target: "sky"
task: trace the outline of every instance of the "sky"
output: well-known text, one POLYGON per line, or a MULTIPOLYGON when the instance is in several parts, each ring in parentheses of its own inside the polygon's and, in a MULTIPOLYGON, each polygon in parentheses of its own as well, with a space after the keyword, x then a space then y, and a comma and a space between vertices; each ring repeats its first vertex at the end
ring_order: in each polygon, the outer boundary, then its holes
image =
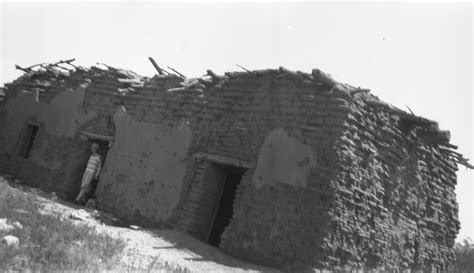
MULTIPOLYGON (((411 108, 414 113, 439 122, 440 128, 451 131, 451 143, 459 146, 458 151, 473 160, 473 67, 473 35, 472 4, 468 2, 458 3, 401 2, 397 3, 369 3, 353 2, 341 3, 305 2, 215 2, 211 3, 115 2, 4 2, 0 1, 0 49, 1 53, 0 84, 11 81, 22 74, 14 65, 26 66, 44 62, 55 62, 61 59, 77 58, 76 64, 90 66, 100 62, 113 66, 129 69, 145 76, 151 76, 156 72, 147 58, 151 55, 161 67, 171 66, 189 77, 205 75, 207 68, 221 75, 226 71, 241 71, 236 63, 250 70, 282 67, 309 72, 316 67, 332 75, 336 80, 369 89, 382 99, 402 109, 411 108)), ((461 225, 458 241, 468 237, 474 238, 474 189, 473 172, 460 165, 456 189, 461 225)))

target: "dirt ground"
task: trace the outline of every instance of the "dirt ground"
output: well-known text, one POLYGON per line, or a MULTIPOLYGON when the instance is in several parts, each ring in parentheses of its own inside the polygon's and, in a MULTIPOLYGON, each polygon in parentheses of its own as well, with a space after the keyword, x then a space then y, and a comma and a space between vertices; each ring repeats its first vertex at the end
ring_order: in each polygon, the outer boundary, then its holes
POLYGON ((64 218, 69 218, 79 225, 84 224, 95 227, 97 231, 105 233, 112 237, 120 238, 126 241, 127 245, 122 256, 123 261, 128 265, 139 270, 146 270, 160 264, 172 269, 176 272, 280 272, 277 270, 252 264, 238 260, 223 253, 220 249, 206 244, 185 233, 175 230, 149 229, 133 226, 123 226, 113 215, 93 209, 80 206, 58 199, 53 195, 29 188, 26 190, 36 194, 43 205, 42 214, 54 214, 64 218))

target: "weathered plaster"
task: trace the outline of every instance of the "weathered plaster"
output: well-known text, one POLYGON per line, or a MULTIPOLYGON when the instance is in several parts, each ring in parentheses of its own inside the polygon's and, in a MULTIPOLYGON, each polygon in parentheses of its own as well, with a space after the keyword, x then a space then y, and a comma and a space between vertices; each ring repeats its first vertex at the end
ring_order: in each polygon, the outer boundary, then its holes
POLYGON ((71 138, 75 136, 77 126, 97 116, 94 112, 85 113, 81 105, 83 101, 85 89, 79 86, 78 88, 65 91, 60 93, 49 103, 38 102, 38 96, 37 91, 21 91, 16 98, 8 100, 6 104, 7 114, 7 125, 4 132, 6 141, 7 153, 13 153, 18 139, 26 120, 33 116, 37 122, 43 123, 46 133, 57 136, 69 137, 71 138))
POLYGON ((43 125, 39 131, 34 146, 30 155, 30 159, 33 163, 46 168, 52 171, 55 171, 62 166, 62 160, 53 156, 45 156, 48 152, 51 145, 42 140, 46 134, 57 137, 64 137, 73 138, 76 133, 76 128, 96 116, 94 112, 85 113, 82 106, 85 91, 84 87, 77 87, 79 88, 66 90, 60 93, 49 103, 38 102, 38 95, 36 90, 32 91, 23 91, 18 94, 16 98, 9 99, 6 104, 7 114, 7 124, 3 131, 5 142, 5 152, 12 154, 16 153, 17 144, 26 121, 31 118, 43 125))
POLYGON ((178 204, 182 188, 182 184, 186 171, 185 159, 192 140, 192 132, 189 126, 184 122, 172 127, 163 126, 156 124, 139 122, 134 119, 121 107, 114 116, 114 121, 116 128, 115 143, 109 151, 97 193, 98 199, 106 205, 115 207, 129 214, 139 215, 155 221, 165 220, 171 215, 172 211, 178 204))
POLYGON ((268 184, 281 183, 301 187, 305 187, 311 168, 316 165, 316 159, 314 154, 312 148, 299 142, 295 139, 290 137, 284 130, 280 128, 269 133, 265 140, 259 156, 256 169, 253 178, 253 183, 258 187, 268 184))
POLYGON ((62 154, 58 154, 54 151, 58 143, 54 138, 48 137, 41 133, 39 133, 36 138, 35 143, 34 141, 34 146, 30 154, 30 160, 40 166, 48 169, 52 171, 56 171, 62 166, 65 159, 62 156, 62 154))

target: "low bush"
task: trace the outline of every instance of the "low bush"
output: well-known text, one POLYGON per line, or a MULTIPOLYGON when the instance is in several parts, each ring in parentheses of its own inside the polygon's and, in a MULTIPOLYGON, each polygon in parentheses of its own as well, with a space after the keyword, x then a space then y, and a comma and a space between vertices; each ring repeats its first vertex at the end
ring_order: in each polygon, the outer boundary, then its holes
POLYGON ((28 270, 49 272, 50 271, 62 271, 66 270, 85 271, 112 270, 119 262, 119 255, 126 245, 124 241, 97 232, 92 226, 74 224, 70 219, 62 219, 58 216, 39 214, 41 206, 35 195, 22 192, 14 188, 9 187, 6 183, 0 183, 0 218, 7 218, 10 222, 17 221, 24 227, 8 231, 0 231, 0 238, 8 234, 18 237, 21 245, 16 249, 0 243, 0 271, 13 270, 28 270))
POLYGON ((460 273, 473 273, 474 271, 474 244, 472 240, 468 238, 464 239, 462 243, 456 243, 454 250, 455 250, 456 260, 455 272, 460 273))

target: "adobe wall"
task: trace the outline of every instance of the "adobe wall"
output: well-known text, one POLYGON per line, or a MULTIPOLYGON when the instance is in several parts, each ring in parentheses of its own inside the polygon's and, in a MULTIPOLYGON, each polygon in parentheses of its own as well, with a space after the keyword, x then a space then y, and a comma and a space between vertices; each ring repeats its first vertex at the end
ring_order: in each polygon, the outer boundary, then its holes
POLYGON ((70 198, 77 193, 78 187, 75 182, 79 174, 77 170, 83 167, 79 162, 86 161, 84 152, 86 141, 75 139, 77 127, 95 117, 93 112, 86 113, 81 106, 84 96, 85 89, 81 84, 82 80, 68 77, 67 81, 56 81, 46 76, 44 78, 25 80, 21 78, 15 82, 7 85, 7 97, 2 106, 4 112, 1 137, 3 143, 0 155, 1 167, 3 172, 12 174, 33 186, 40 187, 47 190, 56 190, 60 196, 70 198), (39 129, 28 160, 17 157, 16 155, 23 128, 28 121, 39 125, 39 129))
POLYGON ((182 189, 182 183, 186 170, 186 163, 187 153, 192 140, 192 134, 191 130, 185 121, 178 123, 174 126, 163 126, 158 124, 139 122, 126 112, 124 108, 119 108, 114 116, 114 123, 116 128, 114 144, 109 151, 96 194, 102 205, 113 211, 120 211, 120 214, 135 218, 142 218, 152 222, 162 222, 168 219, 179 202, 182 189))
MULTIPOLYGON (((0 128, 4 128, 6 127, 7 119, 7 111, 5 105, 6 99, 7 101, 7 96, 5 88, 0 88, 0 128)), ((6 153, 6 147, 5 143, 4 134, 0 134, 0 155, 2 155, 6 153)), ((1 169, 1 164, 0 167, 1 169)))
POLYGON ((210 219, 206 206, 215 202, 210 186, 209 171, 213 167, 209 162, 217 161, 247 168, 237 192, 234 207, 234 215, 230 224, 223 233, 220 248, 232 255, 247 260, 281 266, 298 266, 324 268, 324 258, 327 254, 322 242, 330 231, 327 212, 333 197, 331 182, 334 176, 333 167, 336 162, 334 141, 344 128, 343 123, 348 112, 341 94, 325 86, 315 85, 290 77, 276 77, 277 71, 258 77, 246 74, 231 77, 214 91, 206 89, 209 110, 197 114, 197 119, 204 113, 212 113, 213 107, 227 109, 207 124, 208 134, 201 137, 197 136, 194 146, 199 153, 196 163, 197 169, 192 179, 190 192, 185 203, 178 227, 204 240, 210 219))
POLYGON ((410 131, 403 131, 401 120, 415 117, 370 98, 355 99, 348 118, 349 128, 337 141, 338 153, 341 159, 338 165, 338 177, 335 181, 336 195, 335 207, 330 210, 331 225, 334 230, 327 245, 332 251, 331 267, 346 264, 356 267, 365 266, 382 270, 393 270, 420 269, 430 271, 434 268, 446 272, 451 270, 455 260, 453 251, 454 241, 460 225, 457 216, 458 210, 454 192, 456 181, 456 164, 439 145, 427 142, 417 133, 415 128, 410 131))
POLYGON ((112 68, 92 78, 85 92, 84 108, 97 113, 97 118, 81 127, 82 130, 115 138, 109 151, 96 193, 100 207, 114 212, 124 218, 145 225, 162 225, 173 228, 180 211, 179 207, 187 191, 187 178, 193 170, 193 161, 188 159, 189 150, 198 126, 189 122, 192 112, 182 104, 193 103, 198 94, 180 94, 165 91, 176 86, 183 80, 175 76, 156 76, 150 79, 144 79, 134 74, 112 68))
POLYGON ((306 187, 310 171, 317 165, 317 158, 311 147, 304 144, 293 138, 289 137, 287 132, 280 128, 276 130, 271 131, 265 139, 263 144, 257 161, 257 165, 252 178, 253 183, 258 189, 266 185, 285 184, 299 188, 306 187))
MULTIPOLYGON (((132 72, 114 69, 102 70, 94 67, 89 69, 78 69, 70 75, 49 73, 45 71, 28 73, 7 86, 7 98, 0 109, 7 113, 2 120, 2 135, 0 139, 7 144, 1 147, 6 150, 0 155, 0 165, 3 172, 13 174, 30 185, 57 192, 63 197, 72 198, 77 195, 82 174, 90 152, 87 140, 87 134, 103 136, 113 139, 97 191, 101 206, 117 213, 125 218, 148 224, 164 223, 169 226, 173 225, 172 217, 176 218, 178 214, 175 210, 183 198, 183 181, 185 176, 189 175, 187 155, 193 136, 188 122, 174 113, 182 107, 169 107, 168 103, 172 103, 182 97, 164 91, 181 83, 181 78, 170 76, 153 79, 144 79, 132 72), (23 128, 28 121, 34 121, 40 128, 28 160, 17 158, 16 152, 23 128), (142 85, 135 92, 121 93, 124 89, 129 88, 133 90, 132 84, 142 85)), ((183 101, 192 100, 196 95, 185 95, 183 101)))
POLYGON ((46 133, 60 137, 66 137, 71 138, 75 136, 77 125, 84 123, 95 117, 95 112, 90 112, 86 113, 81 106, 84 96, 85 89, 82 87, 78 87, 70 90, 65 90, 57 95, 49 102, 43 102, 38 100, 38 90, 29 91, 25 90, 20 91, 15 98, 10 99, 6 102, 7 116, 7 126, 4 131, 6 142, 7 152, 11 153, 15 143, 20 136, 21 131, 26 120, 31 117, 35 117, 36 120, 44 125, 46 133))
POLYGON ((208 79, 184 79, 171 75, 143 78, 131 72, 111 68, 105 69, 78 70, 78 77, 21 80, 9 85, 7 100, 0 107, 7 115, 0 122, 4 129, 0 140, 7 144, 0 152, 0 168, 48 189, 60 189, 67 194, 76 193, 87 156, 87 140, 78 136, 84 132, 113 138, 97 191, 100 206, 134 222, 178 228, 202 240, 207 240, 224 175, 218 164, 226 164, 243 168, 245 172, 235 197, 233 218, 222 235, 220 247, 229 254, 243 259, 295 270, 312 268, 338 270, 342 267, 392 269, 424 269, 432 265, 449 270, 453 262, 452 246, 459 227, 454 190, 456 165, 443 149, 422 139, 413 131, 402 131, 401 121, 407 114, 389 107, 362 90, 335 83, 329 79, 301 73, 287 72, 283 69, 226 74, 208 79), (17 159, 14 152, 23 124, 32 119, 41 125, 30 160, 17 159), (33 91, 26 95, 22 90, 33 91))
POLYGON ((205 241, 212 217, 213 205, 217 201, 218 187, 213 176, 213 162, 227 163, 247 169, 237 194, 234 217, 222 237, 221 248, 233 255, 244 259, 273 264, 321 268, 337 268, 346 265, 356 268, 368 267, 413 268, 438 262, 431 258, 419 263, 422 242, 432 240, 428 238, 413 240, 415 232, 407 237, 406 250, 393 251, 393 247, 404 235, 389 229, 394 225, 400 225, 399 231, 414 224, 401 213, 388 217, 385 212, 406 204, 388 205, 392 192, 412 191, 408 182, 413 173, 402 168, 412 168, 427 158, 405 151, 408 144, 421 149, 416 142, 409 142, 406 135, 400 134, 396 117, 370 108, 345 91, 323 85, 318 86, 290 77, 276 77, 278 73, 273 71, 257 77, 248 74, 230 74, 216 85, 207 86, 202 93, 187 90, 170 92, 166 91, 179 85, 182 80, 176 77, 158 77, 143 81, 124 81, 112 73, 94 79, 87 88, 85 106, 98 114, 93 127, 104 132, 115 132, 116 140, 109 154, 98 193, 102 205, 128 218, 138 217, 178 227, 205 241), (162 166, 163 162, 170 162, 170 172, 163 174, 145 170, 145 166, 162 166), (169 138, 180 143, 176 158, 170 156, 175 148, 160 148, 169 138), (180 126, 187 129, 177 137, 169 133, 180 126), (124 108, 127 114, 118 119, 115 110, 124 108), (161 137, 157 140, 146 137, 148 130, 161 137), (137 134, 147 139, 146 144, 135 142, 137 134), (155 177, 164 177, 163 186, 158 188, 155 177), (399 182, 383 182, 386 175, 399 182), (161 155, 157 157, 147 157, 147 151, 161 155), (393 145, 402 150, 394 152, 389 148, 393 145), (391 188, 390 183, 403 188, 395 190, 391 188), (411 161, 399 162, 400 158, 410 158, 411 161), (398 165, 399 171, 389 169, 398 165))

